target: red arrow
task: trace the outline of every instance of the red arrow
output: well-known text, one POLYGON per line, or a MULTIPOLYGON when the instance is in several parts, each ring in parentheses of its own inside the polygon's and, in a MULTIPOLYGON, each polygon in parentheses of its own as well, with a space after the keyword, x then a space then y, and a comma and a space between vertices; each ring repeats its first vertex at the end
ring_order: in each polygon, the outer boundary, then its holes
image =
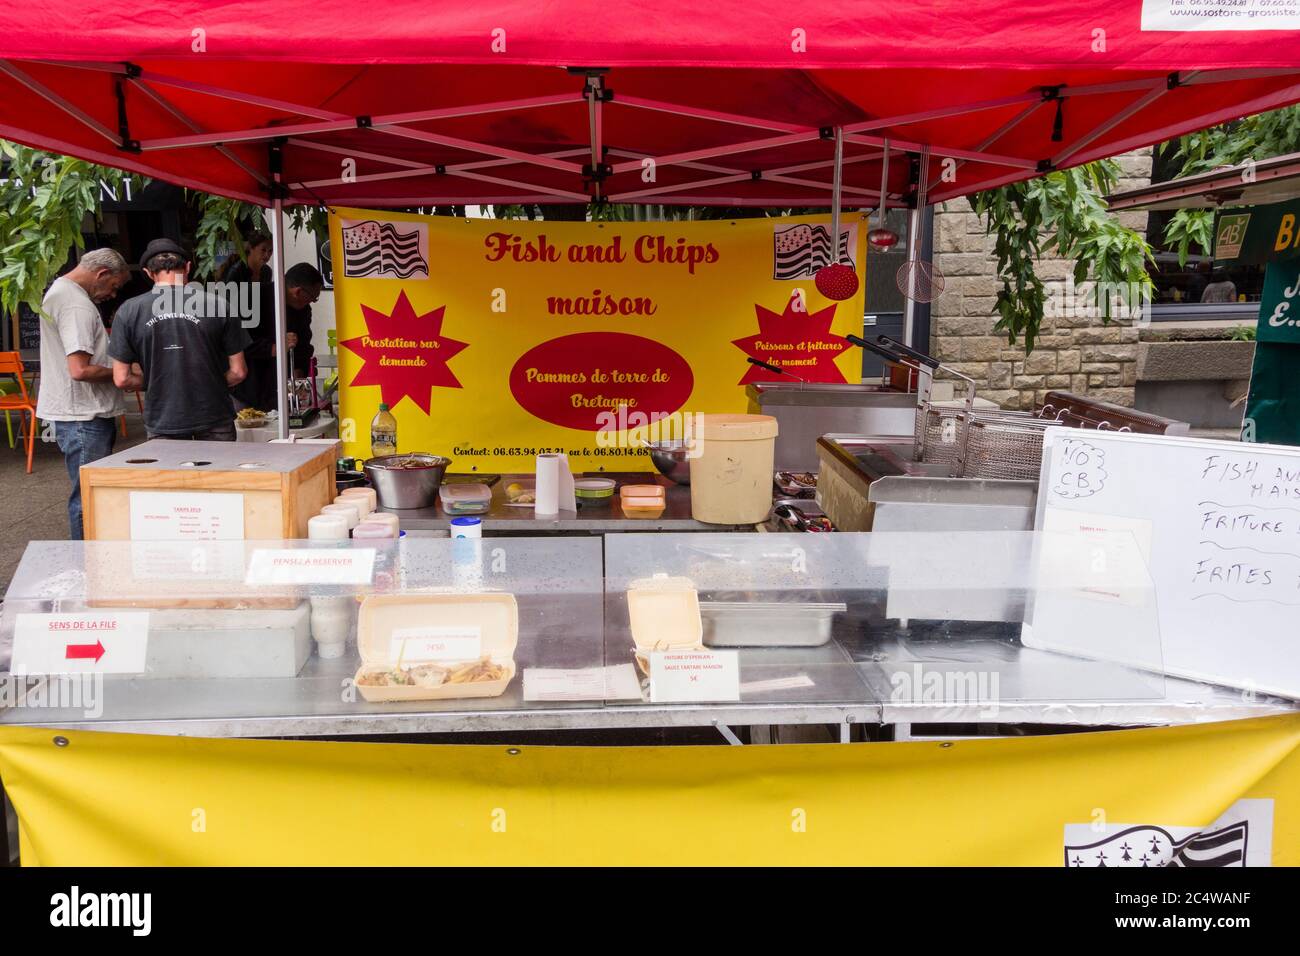
POLYGON ((77 659, 91 659, 98 662, 105 653, 105 649, 101 641, 97 640, 95 644, 70 644, 66 646, 66 659, 70 660, 77 659))

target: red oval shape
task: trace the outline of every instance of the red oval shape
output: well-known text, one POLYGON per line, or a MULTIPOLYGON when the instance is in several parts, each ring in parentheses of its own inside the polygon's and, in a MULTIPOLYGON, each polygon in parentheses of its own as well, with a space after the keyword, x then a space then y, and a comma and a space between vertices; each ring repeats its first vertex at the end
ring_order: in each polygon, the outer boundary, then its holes
POLYGON ((536 345, 517 360, 510 373, 510 389, 517 403, 535 417, 559 426, 589 431, 610 427, 611 417, 619 415, 619 405, 626 406, 628 416, 645 414, 644 423, 654 422, 680 409, 693 391, 693 372, 684 358, 667 346, 645 337, 619 332, 583 332, 559 337, 536 345))

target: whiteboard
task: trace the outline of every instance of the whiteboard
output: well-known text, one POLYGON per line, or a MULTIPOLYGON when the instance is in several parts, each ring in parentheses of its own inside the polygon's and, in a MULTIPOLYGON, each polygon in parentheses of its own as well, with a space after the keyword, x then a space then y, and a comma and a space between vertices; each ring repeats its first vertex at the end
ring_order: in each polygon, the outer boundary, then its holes
MULTIPOLYGON (((1126 533, 1139 543, 1154 585, 1165 674, 1300 699, 1300 449, 1282 446, 1074 429, 1049 429, 1045 435, 1035 529, 1104 528, 1126 533)), ((1037 625, 1029 631, 1036 646, 1052 647, 1052 635, 1037 625)), ((1057 600, 1056 592, 1041 593, 1033 614, 1035 626, 1040 622, 1039 605, 1057 600)))

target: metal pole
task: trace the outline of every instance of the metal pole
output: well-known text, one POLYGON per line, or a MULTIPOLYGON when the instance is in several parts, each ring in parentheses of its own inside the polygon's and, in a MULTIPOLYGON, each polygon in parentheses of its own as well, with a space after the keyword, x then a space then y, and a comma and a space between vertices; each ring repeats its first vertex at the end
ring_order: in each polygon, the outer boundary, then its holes
MULTIPOLYGON (((908 232, 908 241, 909 259, 920 258, 921 230, 921 219, 924 213, 922 209, 913 208, 909 217, 908 232)), ((913 332, 916 316, 916 304, 910 294, 905 299, 905 311, 903 331, 903 344, 915 348, 913 341, 913 332)), ((923 350, 928 352, 928 348, 923 350)))
POLYGON ((839 263, 839 231, 842 194, 843 148, 843 131, 841 127, 836 127, 834 131, 834 159, 832 193, 832 263, 839 263))
POLYGON ((288 365, 285 347, 287 323, 284 272, 283 203, 279 190, 280 174, 277 170, 274 175, 274 197, 272 207, 271 235, 273 245, 272 264, 274 287, 275 319, 275 352, 277 388, 278 436, 281 440, 289 437, 287 398, 288 365))

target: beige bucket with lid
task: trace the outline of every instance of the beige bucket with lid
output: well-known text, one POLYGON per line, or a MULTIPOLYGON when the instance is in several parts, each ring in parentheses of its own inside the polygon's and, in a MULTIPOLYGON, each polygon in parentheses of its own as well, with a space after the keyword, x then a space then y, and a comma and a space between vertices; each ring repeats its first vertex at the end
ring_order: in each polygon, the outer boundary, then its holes
POLYGON ((778 429, 776 418, 770 416, 743 414, 712 414, 701 416, 696 440, 698 455, 690 460, 690 483, 693 518, 702 522, 721 524, 750 524, 765 521, 771 509, 774 474, 774 447, 778 429))

